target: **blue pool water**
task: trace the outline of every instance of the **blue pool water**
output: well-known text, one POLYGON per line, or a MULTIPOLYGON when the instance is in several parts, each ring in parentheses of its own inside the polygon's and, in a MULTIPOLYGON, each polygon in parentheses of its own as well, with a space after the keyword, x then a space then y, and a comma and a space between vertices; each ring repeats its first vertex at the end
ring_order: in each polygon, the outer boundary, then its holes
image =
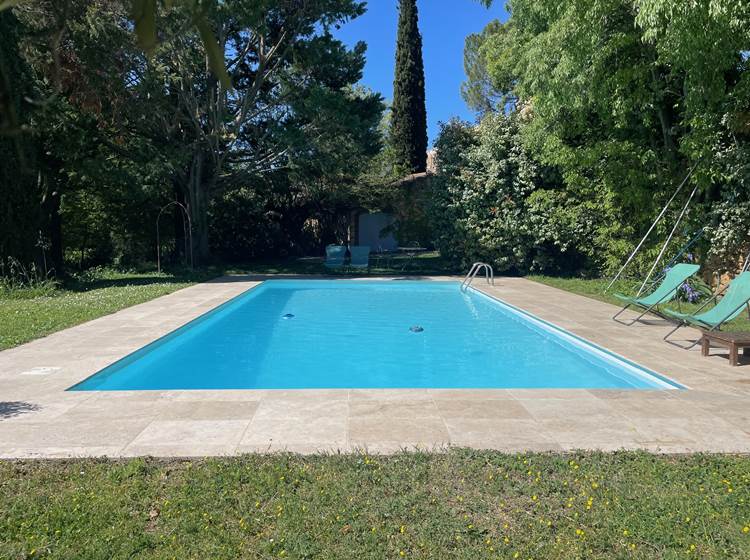
POLYGON ((71 388, 75 390, 342 388, 587 388, 672 389, 677 387, 662 378, 514 308, 472 290, 462 293, 457 282, 401 281, 297 281, 277 280, 264 283, 119 361, 71 388))

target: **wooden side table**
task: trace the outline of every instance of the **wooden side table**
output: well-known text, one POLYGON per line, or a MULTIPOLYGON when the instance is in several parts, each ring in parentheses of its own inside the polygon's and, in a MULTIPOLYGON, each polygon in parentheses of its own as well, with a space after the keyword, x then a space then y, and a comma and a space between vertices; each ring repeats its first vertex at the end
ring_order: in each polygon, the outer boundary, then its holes
POLYGON ((701 340, 702 356, 709 356, 709 350, 712 345, 729 348, 729 359, 732 366, 738 366, 738 351, 743 348, 743 356, 750 356, 750 332, 734 332, 712 331, 704 331, 701 340))

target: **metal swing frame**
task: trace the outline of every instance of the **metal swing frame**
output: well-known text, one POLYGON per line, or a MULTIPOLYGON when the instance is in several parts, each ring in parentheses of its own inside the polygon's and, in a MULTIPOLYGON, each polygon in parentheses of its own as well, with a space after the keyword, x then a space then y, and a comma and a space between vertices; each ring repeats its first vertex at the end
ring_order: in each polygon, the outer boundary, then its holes
MULTIPOLYGON (((661 281, 666 275, 666 271, 679 261, 682 256, 703 237, 707 229, 705 226, 696 233, 664 267, 664 271, 660 274, 652 279, 650 286, 654 285, 661 281)), ((665 300, 660 301, 648 307, 639 306, 643 308, 643 312, 628 323, 617 318, 625 311, 636 304, 632 303, 628 303, 617 312, 611 319, 626 326, 631 326, 637 322, 650 312, 656 311, 660 317, 667 319, 664 315, 658 312, 658 306, 662 304, 665 300)), ((678 299, 678 309, 681 309, 680 305, 678 299)))
MULTIPOLYGON (((620 277, 633 260, 664 216, 669 208, 688 182, 702 159, 698 159, 693 165, 660 212, 636 247, 605 289, 604 291, 605 295, 620 277)), ((656 260, 652 266, 647 276, 641 285, 636 297, 639 297, 647 285, 650 278, 664 254, 668 246, 678 229, 679 225, 682 221, 697 191, 698 186, 696 184, 684 205, 677 220, 668 237, 664 243, 656 260)), ((684 254, 684 249, 681 254, 684 254)))

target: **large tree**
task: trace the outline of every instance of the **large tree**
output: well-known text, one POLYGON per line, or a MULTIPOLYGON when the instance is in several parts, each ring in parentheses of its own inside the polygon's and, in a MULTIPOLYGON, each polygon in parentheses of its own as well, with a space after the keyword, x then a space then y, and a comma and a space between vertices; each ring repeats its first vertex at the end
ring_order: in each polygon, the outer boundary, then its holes
MULTIPOLYGON (((174 38, 157 49, 150 75, 153 97, 162 96, 165 104, 174 103, 177 120, 164 122, 174 141, 189 147, 189 158, 175 176, 175 184, 191 209, 198 255, 206 258, 210 252, 208 211, 212 197, 270 173, 323 161, 318 156, 328 150, 320 148, 338 135, 332 130, 343 123, 358 128, 359 124, 343 117, 359 100, 351 92, 351 86, 359 80, 364 63, 364 43, 348 49, 330 33, 330 28, 362 14, 364 6, 351 0, 318 0, 307 2, 263 0, 252 5, 236 0, 218 5, 208 16, 219 44, 233 88, 224 87, 211 70, 203 43, 197 34, 171 34, 174 38)), ((379 95, 368 94, 374 117, 380 114, 379 95)), ((185 22, 176 15, 172 24, 177 31, 185 22)), ((342 144, 338 144, 338 163, 343 159, 342 144)))
POLYGON ((423 172, 426 168, 427 134, 427 122, 425 102, 425 83, 422 53, 422 39, 418 27, 418 16, 416 0, 400 0, 393 100, 391 122, 390 138, 397 166, 408 172, 423 172))
MULTIPOLYGON (((466 57, 468 82, 463 86, 466 99, 478 110, 516 108, 520 114, 520 138, 537 160, 560 171, 566 204, 549 206, 553 216, 593 225, 593 234, 580 240, 590 256, 609 269, 622 261, 690 167, 701 161, 691 180, 700 187, 697 202, 688 216, 692 229, 711 224, 710 247, 715 254, 720 247, 731 264, 739 250, 728 241, 747 238, 747 225, 742 225, 749 199, 748 179, 749 97, 750 4, 728 0, 699 0, 687 3, 674 0, 513 0, 508 3, 509 21, 489 25, 482 34, 468 38, 466 57)), ((676 219, 676 210, 654 238, 666 237, 670 222, 676 219)), ((644 262, 654 259, 658 250, 652 247, 644 262)))
POLYGON ((0 193, 0 267, 6 258, 22 258, 34 252, 37 231, 41 224, 38 200, 37 177, 34 171, 35 145, 30 137, 19 134, 9 134, 11 130, 19 125, 27 126, 30 109, 28 100, 33 98, 33 76, 19 51, 18 41, 25 29, 11 11, 0 12, 0 193))

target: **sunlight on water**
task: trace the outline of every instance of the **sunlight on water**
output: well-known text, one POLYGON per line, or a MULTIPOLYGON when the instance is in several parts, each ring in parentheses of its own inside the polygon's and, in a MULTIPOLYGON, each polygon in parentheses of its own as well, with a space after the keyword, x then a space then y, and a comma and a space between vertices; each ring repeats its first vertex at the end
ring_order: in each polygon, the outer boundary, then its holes
POLYGON ((456 282, 402 281, 278 281, 269 281, 109 367, 72 388, 76 390, 298 388, 615 388, 646 389, 674 388, 645 371, 598 351, 477 292, 462 293, 456 282))

